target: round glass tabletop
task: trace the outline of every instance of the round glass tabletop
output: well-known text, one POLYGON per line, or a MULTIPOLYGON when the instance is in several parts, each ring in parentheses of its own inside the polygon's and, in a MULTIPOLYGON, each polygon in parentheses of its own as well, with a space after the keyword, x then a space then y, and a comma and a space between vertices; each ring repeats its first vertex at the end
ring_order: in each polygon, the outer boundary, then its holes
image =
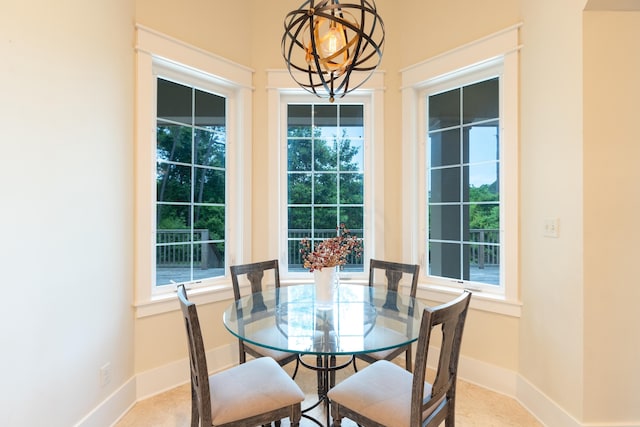
POLYGON ((223 314, 224 325, 235 336, 250 343, 277 350, 306 354, 327 355, 342 355, 374 352, 403 346, 417 340, 424 305, 415 299, 380 287, 370 287, 366 285, 341 284, 334 289, 332 303, 319 303, 316 299, 316 288, 313 284, 285 286, 246 296, 231 304, 223 314))

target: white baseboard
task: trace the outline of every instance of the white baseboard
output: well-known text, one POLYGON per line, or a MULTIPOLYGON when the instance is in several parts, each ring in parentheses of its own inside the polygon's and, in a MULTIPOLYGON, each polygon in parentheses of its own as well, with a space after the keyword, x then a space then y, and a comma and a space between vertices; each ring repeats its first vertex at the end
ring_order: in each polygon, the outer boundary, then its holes
MULTIPOLYGON (((136 376, 136 396, 137 400, 142 400, 153 396, 186 383, 189 381, 189 360, 187 358, 141 373, 136 376)), ((238 362, 237 344, 223 346, 207 351, 207 362, 210 373, 217 372, 237 364, 238 362)))
POLYGON ((472 383, 484 388, 510 397, 515 398, 517 390, 517 373, 513 371, 470 358, 461 356, 459 361, 458 376, 465 381, 472 383))
POLYGON ((77 427, 98 427, 111 426, 125 414, 136 402, 136 378, 133 377, 115 391, 74 426, 77 427))
POLYGON ((532 414, 544 425, 548 426, 569 427, 587 427, 578 421, 540 390, 523 377, 519 375, 518 380, 516 398, 521 405, 523 406, 532 414))
MULTIPOLYGON (((582 424, 536 387, 516 372, 467 357, 461 356, 459 364, 459 377, 463 380, 507 396, 516 400, 545 426, 556 427, 640 427, 640 423, 621 424, 609 423, 592 423, 582 424)), ((75 427, 88 427, 113 426, 135 403, 186 383, 189 379, 189 366, 187 358, 139 374, 129 380, 78 423, 75 427)), ((238 363, 237 345, 234 343, 211 350, 207 352, 208 365, 211 373, 225 369, 238 363)), ((437 349, 430 349, 429 366, 433 368, 438 353, 437 349)))

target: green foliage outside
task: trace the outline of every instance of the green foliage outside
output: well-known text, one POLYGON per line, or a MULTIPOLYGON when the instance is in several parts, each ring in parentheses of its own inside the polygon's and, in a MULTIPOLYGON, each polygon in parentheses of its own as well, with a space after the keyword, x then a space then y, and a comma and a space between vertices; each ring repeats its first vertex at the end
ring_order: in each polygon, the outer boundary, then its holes
POLYGON ((345 131, 336 139, 322 138, 320 129, 308 127, 290 127, 288 143, 288 179, 289 229, 334 229, 341 223, 345 223, 351 230, 363 228, 363 187, 364 177, 355 159, 363 148, 352 144, 345 131))
POLYGON ((496 183, 491 184, 487 184, 477 187, 470 187, 469 192, 469 199, 472 203, 469 210, 470 219, 469 224, 469 229, 476 229, 495 230, 499 229, 499 195, 496 183), (496 203, 480 204, 472 202, 494 202, 496 203))

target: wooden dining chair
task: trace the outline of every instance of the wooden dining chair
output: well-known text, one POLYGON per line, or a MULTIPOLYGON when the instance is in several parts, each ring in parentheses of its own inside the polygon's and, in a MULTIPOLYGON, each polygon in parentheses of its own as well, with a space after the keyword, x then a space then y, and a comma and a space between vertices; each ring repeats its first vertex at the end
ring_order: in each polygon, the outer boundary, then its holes
POLYGON ((329 391, 328 396, 331 401, 331 411, 335 427, 340 427, 342 418, 348 418, 360 425, 371 427, 437 427, 444 421, 446 427, 455 427, 455 409, 457 370, 463 331, 471 295, 469 291, 465 292, 452 301, 434 308, 424 308, 416 351, 416 362, 413 374, 393 363, 385 360, 378 361, 347 378, 329 391), (441 331, 442 338, 437 368, 433 384, 426 382, 427 358, 432 331, 441 331))
POLYGON ((177 292, 187 332, 191 377, 192 410, 191 427, 206 426, 231 427, 265 425, 288 417, 292 426, 298 426, 301 418, 301 403, 306 397, 300 388, 272 358, 262 357, 209 376, 206 357, 196 305, 188 300, 184 285, 178 285, 177 292))
MULTIPOLYGON (((398 292, 399 284, 404 274, 410 275, 410 286, 409 295, 414 298, 416 296, 420 265, 414 264, 407 264, 371 259, 369 271, 369 286, 385 284, 388 290, 398 292)), ((355 371, 358 371, 356 360, 360 359, 368 363, 373 363, 379 360, 392 360, 404 352, 405 354, 405 366, 408 371, 412 371, 412 346, 410 344, 402 347, 371 353, 364 353, 355 355, 353 359, 353 366, 355 371)))
MULTIPOLYGON (((266 261, 230 266, 230 270, 235 301, 241 299, 240 278, 245 274, 250 284, 252 294, 263 291, 263 280, 265 276, 265 272, 269 272, 273 274, 274 286, 279 289, 280 285, 279 264, 277 259, 266 261)), ((295 378, 299 365, 299 361, 298 354, 270 349, 251 344, 239 339, 238 341, 239 351, 239 359, 240 363, 245 363, 247 354, 255 358, 266 356, 273 358, 280 366, 284 366, 294 361, 296 364, 291 378, 295 378)))

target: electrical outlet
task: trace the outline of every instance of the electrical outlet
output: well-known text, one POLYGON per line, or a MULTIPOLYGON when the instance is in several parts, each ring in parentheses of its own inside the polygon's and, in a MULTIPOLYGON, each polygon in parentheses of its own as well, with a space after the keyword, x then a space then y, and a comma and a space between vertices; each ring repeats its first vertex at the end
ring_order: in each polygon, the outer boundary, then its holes
POLYGON ((110 363, 107 363, 101 367, 100 370, 100 383, 101 387, 104 387, 110 383, 111 379, 111 367, 110 363))
POLYGON ((559 218, 548 218, 544 220, 543 235, 546 237, 559 238, 559 218))

